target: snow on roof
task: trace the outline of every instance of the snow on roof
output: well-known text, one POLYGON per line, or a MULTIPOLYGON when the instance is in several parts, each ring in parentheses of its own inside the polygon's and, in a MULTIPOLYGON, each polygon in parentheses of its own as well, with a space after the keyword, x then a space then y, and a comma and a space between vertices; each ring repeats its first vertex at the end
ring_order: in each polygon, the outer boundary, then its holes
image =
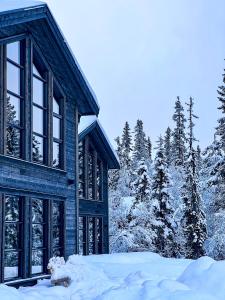
POLYGON ((98 124, 105 138, 118 162, 119 162, 119 158, 116 151, 115 150, 110 141, 106 133, 98 119, 97 116, 92 115, 90 116, 85 116, 81 117, 80 122, 78 128, 78 134, 80 134, 85 130, 89 128, 95 121, 98 124))
POLYGON ((37 7, 35 6, 45 5, 45 3, 41 1, 31 0, 1 0, 0 3, 0 13, 7 11, 19 9, 23 9, 27 10, 28 8, 37 7))

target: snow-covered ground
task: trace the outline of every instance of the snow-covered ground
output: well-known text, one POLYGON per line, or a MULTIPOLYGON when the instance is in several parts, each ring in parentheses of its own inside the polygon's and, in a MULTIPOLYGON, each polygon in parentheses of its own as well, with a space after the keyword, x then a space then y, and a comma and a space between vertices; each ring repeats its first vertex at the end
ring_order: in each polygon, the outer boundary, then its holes
POLYGON ((127 254, 119 254, 94 256, 84 257, 72 255, 66 265, 67 274, 71 276, 72 282, 69 288, 59 287, 51 287, 49 280, 42 280, 36 286, 16 289, 4 285, 0 285, 0 299, 9 300, 87 300, 95 299, 96 300, 200 300, 225 300, 225 261, 216 262, 212 259, 207 257, 203 257, 195 261, 163 258, 156 254, 150 253, 131 253, 127 254))

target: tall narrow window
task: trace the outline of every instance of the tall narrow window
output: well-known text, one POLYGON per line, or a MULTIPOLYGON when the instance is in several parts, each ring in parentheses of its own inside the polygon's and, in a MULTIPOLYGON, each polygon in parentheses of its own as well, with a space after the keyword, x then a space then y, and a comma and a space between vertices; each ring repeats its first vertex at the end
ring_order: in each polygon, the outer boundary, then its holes
POLYGON ((78 146, 79 148, 79 198, 82 198, 82 200, 85 196, 85 187, 84 170, 84 143, 85 142, 81 141, 78 146))
POLYGON ((21 240, 22 232, 22 199, 19 197, 6 195, 4 203, 5 203, 5 227, 4 260, 4 280, 8 280, 17 278, 21 276, 20 272, 22 247, 22 238, 21 240))
POLYGON ((46 164, 46 158, 47 154, 45 153, 46 145, 46 131, 47 123, 46 121, 47 107, 45 96, 45 83, 47 83, 39 71, 38 73, 37 67, 33 64, 33 128, 32 153, 32 157, 34 162, 46 164))
POLYGON ((64 207, 62 201, 53 201, 52 208, 52 240, 53 256, 63 256, 63 223, 64 225, 63 212, 64 207))
POLYGON ((97 184, 96 195, 97 199, 95 200, 102 201, 102 162, 98 159, 97 158, 97 162, 96 179, 96 186, 97 184))
POLYGON ((95 219, 93 217, 89 217, 88 220, 88 239, 89 237, 88 244, 88 254, 94 254, 95 252, 95 232, 94 228, 95 230, 94 221, 95 219))
POLYGON ((44 256, 46 248, 45 245, 46 224, 46 220, 44 210, 44 200, 40 199, 32 199, 32 242, 32 254, 31 252, 32 260, 32 266, 31 270, 32 274, 34 274, 43 273, 44 269, 44 256))
POLYGON ((86 230, 86 218, 82 216, 80 217, 79 218, 79 254, 81 255, 85 255, 86 247, 86 236, 85 238, 86 230))
POLYGON ((103 236, 103 232, 102 234, 103 227, 102 225, 103 221, 102 217, 97 217, 96 220, 96 250, 97 254, 102 254, 102 250, 103 242, 102 240, 103 236))
POLYGON ((62 102, 62 97, 59 97, 57 91, 56 86, 54 83, 54 87, 53 108, 53 167, 58 168, 62 168, 63 166, 63 159, 62 155, 63 151, 63 139, 62 128, 63 116, 62 109, 63 111, 62 102))
POLYGON ((23 100, 23 79, 24 75, 23 56, 21 52, 22 46, 22 42, 14 42, 6 45, 7 60, 6 69, 7 76, 6 77, 7 96, 6 103, 6 118, 7 122, 6 133, 6 154, 15 157, 20 158, 22 154, 21 151, 21 142, 23 125, 22 122, 23 100))
POLYGON ((90 149, 88 155, 88 198, 89 200, 93 200, 95 198, 94 195, 94 154, 92 149, 90 149))

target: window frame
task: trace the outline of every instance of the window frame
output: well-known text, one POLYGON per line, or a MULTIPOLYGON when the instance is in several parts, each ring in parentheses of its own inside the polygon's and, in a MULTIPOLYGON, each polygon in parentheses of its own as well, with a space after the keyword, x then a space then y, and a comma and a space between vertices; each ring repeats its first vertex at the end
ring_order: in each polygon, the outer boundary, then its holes
POLYGON ((4 106, 3 110, 5 115, 3 129, 4 127, 4 147, 3 154, 7 156, 15 158, 24 159, 25 154, 24 153, 24 149, 23 145, 24 143, 25 115, 25 83, 26 85, 25 79, 25 75, 26 67, 25 69, 26 55, 25 45, 26 43, 25 37, 20 39, 16 39, 14 38, 6 40, 8 41, 2 45, 3 49, 2 54, 3 68, 2 73, 3 71, 3 95, 4 101, 2 102, 4 106), (12 124, 8 124, 7 119, 7 102, 8 94, 15 98, 19 99, 20 107, 20 125, 12 124), (19 146, 20 152, 20 156, 14 156, 7 153, 7 131, 8 125, 17 130, 19 130, 20 138, 19 146), (7 75, 8 69, 8 64, 12 65, 17 68, 18 68, 19 72, 19 94, 15 93, 15 92, 8 89, 7 83, 8 73, 7 75), (7 57, 7 45, 15 42, 19 42, 19 56, 20 64, 7 57))
MULTIPOLYGON (((79 143, 83 143, 83 170, 84 190, 83 197, 80 197, 80 193, 78 191, 79 198, 80 200, 84 200, 96 202, 102 202, 104 201, 103 197, 104 177, 103 178, 104 170, 104 162, 95 146, 90 137, 91 136, 86 136, 85 138, 80 141, 79 142, 79 143), (91 151, 93 154, 92 178, 92 193, 93 195, 91 199, 89 196, 89 163, 88 161, 89 157, 91 151), (99 176, 100 180, 99 187, 99 198, 98 195, 98 188, 97 175, 97 171, 98 161, 100 164, 100 171, 99 176)), ((80 181, 80 177, 79 175, 78 182, 78 190, 79 188, 80 181)), ((80 161, 79 163, 79 169, 80 167, 80 161)), ((79 149, 79 144, 78 145, 78 151, 79 149)), ((80 175, 80 170, 78 172, 80 175)))
MULTIPOLYGON (((53 133, 52 114, 53 88, 53 80, 61 94, 60 100, 62 104, 62 119, 61 123, 62 142, 60 151, 61 153, 59 170, 65 171, 66 162, 65 159, 65 144, 64 140, 66 135, 65 128, 66 112, 65 108, 66 98, 61 86, 55 77, 49 65, 46 61, 41 51, 31 35, 29 34, 22 34, 14 36, 0 39, 0 74, 1 72, 0 93, 1 102, 0 109, 0 137, 0 154, 9 157, 27 161, 35 164, 37 163, 41 165, 56 169, 52 164, 53 148, 53 133), (20 42, 21 56, 21 64, 23 64, 23 73, 21 76, 21 95, 20 97, 12 92, 8 93, 20 99, 20 125, 18 129, 20 130, 20 157, 11 156, 6 153, 6 144, 7 128, 6 111, 7 97, 6 74, 7 54, 6 48, 8 43, 12 43, 15 42, 20 42), (44 157, 44 163, 33 161, 33 147, 32 149, 33 131, 32 117, 33 111, 33 77, 39 77, 33 73, 32 67, 33 61, 34 61, 42 65, 41 69, 46 70, 44 80, 46 80, 45 85, 46 109, 44 143, 43 151, 44 157), (37 58, 34 59, 35 55, 37 58)), ((35 136, 44 137, 37 133, 35 136)), ((10 63, 13 61, 9 58, 10 63)), ((15 61, 13 64, 18 65, 15 61)))
POLYGON ((52 256, 53 252, 53 223, 52 219, 53 211, 53 202, 57 202, 60 203, 60 213, 64 217, 60 218, 61 234, 60 238, 59 247, 61 251, 60 255, 64 256, 65 252, 65 211, 66 207, 65 203, 65 199, 55 198, 50 198, 38 196, 26 196, 17 191, 13 192, 8 192, 0 193, 0 215, 1 219, 0 226, 1 232, 3 233, 2 237, 2 241, 0 249, 0 282, 4 283, 12 282, 17 280, 30 279, 40 276, 48 275, 47 265, 49 260, 52 256), (21 248, 20 253, 20 258, 18 266, 18 277, 15 277, 7 279, 4 278, 4 264, 5 242, 5 197, 7 196, 18 197, 20 200, 19 206, 21 211, 20 214, 20 229, 19 236, 21 248), (45 218, 44 222, 46 227, 43 233, 44 238, 43 241, 44 242, 43 246, 44 250, 43 257, 43 272, 39 273, 32 273, 32 203, 32 199, 37 199, 43 201, 43 211, 45 218))

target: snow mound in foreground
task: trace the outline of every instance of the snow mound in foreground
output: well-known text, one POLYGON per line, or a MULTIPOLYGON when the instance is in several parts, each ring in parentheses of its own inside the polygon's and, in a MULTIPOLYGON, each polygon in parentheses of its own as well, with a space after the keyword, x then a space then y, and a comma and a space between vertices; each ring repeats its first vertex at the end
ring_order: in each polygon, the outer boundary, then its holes
POLYGON ((197 260, 192 262, 186 269, 183 273, 178 280, 193 290, 203 291, 208 293, 208 294, 212 295, 218 299, 225 299, 225 261, 217 261, 217 262, 212 259, 208 257, 202 257, 197 260))
POLYGON ((0 285, 0 299, 7 300, 110 300, 225 300, 225 261, 221 261, 217 262, 208 257, 203 257, 195 261, 163 258, 158 255, 150 253, 125 253, 123 254, 94 256, 86 257, 82 257, 78 255, 71 255, 61 271, 70 276, 72 281, 70 286, 67 288, 60 286, 51 286, 50 280, 42 280, 36 286, 21 288, 18 290, 4 285, 0 285))

